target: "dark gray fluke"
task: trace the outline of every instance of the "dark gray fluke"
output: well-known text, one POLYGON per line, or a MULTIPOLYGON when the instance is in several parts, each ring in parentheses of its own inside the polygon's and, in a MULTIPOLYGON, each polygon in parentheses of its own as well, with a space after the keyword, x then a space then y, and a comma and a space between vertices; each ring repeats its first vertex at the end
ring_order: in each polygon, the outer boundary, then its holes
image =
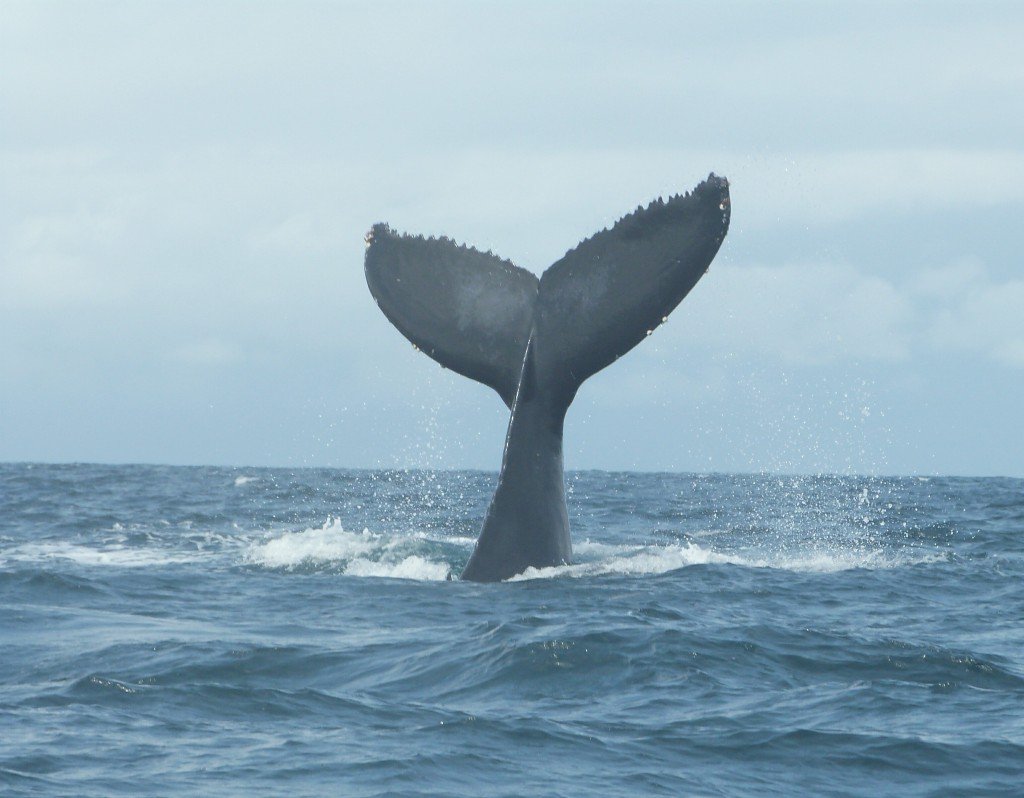
POLYGON ((550 267, 540 279, 505 260, 443 239, 427 239, 397 234, 384 224, 375 225, 367 237, 365 272, 370 291, 386 316, 413 344, 446 367, 494 388, 511 410, 500 476, 479 539, 461 578, 476 581, 501 581, 526 570, 571 563, 571 546, 564 492, 562 438, 564 416, 582 382, 634 347, 666 318, 707 270, 727 232, 730 216, 729 181, 713 174, 690 193, 651 203, 583 242, 550 267))

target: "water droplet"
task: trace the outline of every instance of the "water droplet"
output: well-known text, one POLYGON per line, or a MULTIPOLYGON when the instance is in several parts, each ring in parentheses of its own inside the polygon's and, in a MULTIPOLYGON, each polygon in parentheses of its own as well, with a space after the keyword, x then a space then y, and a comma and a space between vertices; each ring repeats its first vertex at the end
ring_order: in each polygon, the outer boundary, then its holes
POLYGON ((647 336, 651 336, 653 332, 653 330, 647 330, 646 333, 647 336))
POLYGON ((668 318, 667 316, 663 316, 661 320, 662 325, 663 324, 667 322, 668 318))

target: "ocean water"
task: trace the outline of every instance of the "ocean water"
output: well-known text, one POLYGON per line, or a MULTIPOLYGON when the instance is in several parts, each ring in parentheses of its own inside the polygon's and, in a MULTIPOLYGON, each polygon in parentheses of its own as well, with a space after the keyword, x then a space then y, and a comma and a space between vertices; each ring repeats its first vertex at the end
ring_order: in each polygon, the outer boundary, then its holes
POLYGON ((742 476, 584 472, 567 474, 576 563, 494 586, 445 581, 467 562, 496 476, 487 473, 6 464, 0 468, 0 790, 3 796, 253 796, 509 796, 1024 795, 1024 480, 742 476))

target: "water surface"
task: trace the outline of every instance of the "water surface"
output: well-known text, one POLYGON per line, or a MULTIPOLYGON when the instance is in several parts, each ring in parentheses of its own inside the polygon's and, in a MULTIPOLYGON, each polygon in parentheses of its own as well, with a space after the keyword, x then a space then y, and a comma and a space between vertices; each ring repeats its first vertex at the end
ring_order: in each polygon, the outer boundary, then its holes
POLYGON ((496 477, 485 473, 6 464, 0 468, 0 787, 3 795, 413 796, 858 795, 1021 795, 1024 781, 1024 481, 1007 479, 783 477, 582 472, 567 475, 576 562, 494 586, 451 582, 468 559, 496 477))

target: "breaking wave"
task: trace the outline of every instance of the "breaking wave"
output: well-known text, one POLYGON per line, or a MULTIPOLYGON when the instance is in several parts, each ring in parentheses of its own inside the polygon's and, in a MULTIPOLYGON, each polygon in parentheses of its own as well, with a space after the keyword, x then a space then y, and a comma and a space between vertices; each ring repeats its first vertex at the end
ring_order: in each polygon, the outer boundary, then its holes
POLYGON ((345 530, 339 519, 329 518, 321 527, 285 533, 266 541, 253 544, 246 554, 245 561, 258 566, 290 570, 326 568, 337 568, 346 575, 397 578, 429 581, 444 580, 450 576, 451 566, 424 553, 409 553, 410 549, 428 547, 431 541, 426 536, 416 535, 390 536, 372 533, 367 529, 357 533, 345 530))
MULTIPOLYGON (((113 525, 114 536, 84 544, 67 541, 44 541, 12 547, 0 554, 0 566, 17 563, 71 562, 79 566, 141 568, 182 564, 204 560, 286 571, 329 571, 352 577, 376 577, 439 582, 458 574, 475 546, 475 537, 415 531, 401 533, 346 530, 340 519, 331 516, 320 526, 294 531, 258 532, 235 528, 234 534, 167 529, 161 521, 158 534, 151 531, 132 543, 121 524, 113 525)), ((711 539, 734 546, 728 532, 688 536, 694 538, 650 545, 611 544, 587 539, 575 542, 573 565, 529 569, 511 580, 518 581, 564 577, 581 578, 609 575, 655 575, 699 565, 729 565, 746 568, 828 573, 858 569, 887 569, 941 561, 949 556, 943 551, 858 545, 845 546, 839 543, 776 550, 763 546, 727 548, 709 545, 711 539)))
POLYGON ((749 568, 828 573, 858 569, 872 570, 903 567, 945 559, 945 554, 933 552, 901 555, 879 549, 794 552, 786 553, 756 552, 732 553, 720 552, 691 542, 674 544, 632 547, 583 541, 574 545, 575 564, 543 568, 531 568, 509 581, 518 581, 562 577, 585 577, 609 574, 641 575, 660 574, 695 565, 724 564, 749 568))

